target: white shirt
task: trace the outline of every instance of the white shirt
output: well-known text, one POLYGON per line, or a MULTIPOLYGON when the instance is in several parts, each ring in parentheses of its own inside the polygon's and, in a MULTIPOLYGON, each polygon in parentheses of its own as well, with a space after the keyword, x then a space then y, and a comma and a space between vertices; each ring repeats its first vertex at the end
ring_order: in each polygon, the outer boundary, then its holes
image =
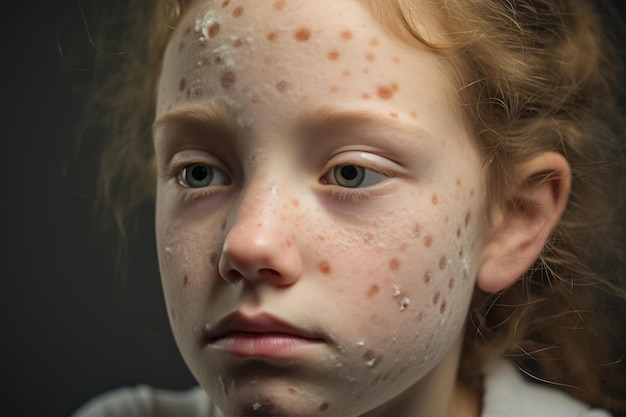
MULTIPOLYGON (((611 417, 606 411, 595 409, 551 387, 532 383, 524 379, 514 365, 501 359, 489 365, 486 369, 482 417, 611 417)), ((180 392, 156 389, 145 385, 135 387, 118 389, 101 395, 93 399, 78 410, 72 417, 225 417, 213 404, 204 391, 199 387, 180 392)))

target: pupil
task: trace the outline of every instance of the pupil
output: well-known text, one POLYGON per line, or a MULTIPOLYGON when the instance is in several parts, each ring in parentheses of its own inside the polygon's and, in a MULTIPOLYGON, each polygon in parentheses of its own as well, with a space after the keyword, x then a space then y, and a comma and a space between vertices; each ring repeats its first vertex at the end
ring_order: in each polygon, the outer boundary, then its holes
POLYGON ((198 165, 198 166, 193 167, 192 172, 191 171, 192 176, 195 180, 200 181, 206 179, 208 175, 207 167, 198 165))
POLYGON ((354 180, 358 175, 358 171, 356 167, 354 166, 345 166, 341 168, 341 174, 345 179, 350 180, 354 180))

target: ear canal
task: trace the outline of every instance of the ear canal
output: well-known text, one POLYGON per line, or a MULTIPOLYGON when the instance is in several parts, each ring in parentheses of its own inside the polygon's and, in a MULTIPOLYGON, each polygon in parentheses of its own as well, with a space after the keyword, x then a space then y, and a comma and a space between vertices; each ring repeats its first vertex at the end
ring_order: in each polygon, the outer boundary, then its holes
POLYGON ((546 243, 560 219, 567 204, 571 185, 571 171, 568 163, 562 155, 554 152, 547 152, 536 156, 529 160, 517 165, 514 170, 514 175, 518 185, 509 194, 498 216, 498 223, 494 224, 486 240, 481 256, 481 261, 477 278, 477 285, 481 290, 492 293, 500 291, 514 284, 533 264, 540 255, 546 243))

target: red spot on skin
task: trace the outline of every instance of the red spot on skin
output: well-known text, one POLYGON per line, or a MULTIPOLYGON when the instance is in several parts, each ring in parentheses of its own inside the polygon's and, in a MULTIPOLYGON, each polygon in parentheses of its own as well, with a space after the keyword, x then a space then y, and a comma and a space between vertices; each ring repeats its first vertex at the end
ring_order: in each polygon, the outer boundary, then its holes
POLYGON ((380 287, 378 285, 374 284, 367 290, 366 294, 367 298, 371 298, 375 295, 380 291, 380 287))
POLYGON ((189 279, 187 275, 186 274, 183 278, 183 286, 188 286, 189 282, 189 279))
POLYGON ((208 34, 210 38, 212 38, 216 36, 219 32, 220 31, 220 27, 219 23, 213 23, 208 29, 208 34))
POLYGON ((298 200, 297 199, 293 199, 292 201, 292 205, 297 208, 297 206, 298 208, 300 204, 298 200))
POLYGON ((432 273, 430 272, 426 272, 423 277, 423 280, 425 284, 430 284, 428 283, 432 282, 432 273))
POLYGON ((399 115, 398 114, 394 112, 390 112, 390 116, 393 118, 398 119, 399 117, 399 115))
POLYGON ((325 275, 329 275, 331 271, 331 269, 329 263, 326 261, 321 261, 318 263, 318 267, 320 271, 321 272, 325 275))
POLYGON ((242 16, 243 12, 244 12, 244 8, 241 6, 237 6, 233 11, 232 15, 237 18, 241 16, 242 16))
POLYGON ((468 212, 465 217, 464 223, 465 227, 466 228, 467 228, 470 222, 471 217, 471 213, 469 212, 468 212))
POLYGON ((390 261, 389 266, 392 271, 398 270, 401 264, 401 262, 396 258, 394 258, 390 261))
POLYGON ((322 403, 319 407, 319 410, 323 412, 325 412, 329 407, 330 406, 326 403, 322 403))
POLYGON ((294 35, 295 39, 300 42, 308 41, 311 37, 311 33, 309 29, 305 28, 301 28, 295 31, 294 35))
POLYGON ((376 58, 376 56, 372 53, 367 53, 366 56, 366 60, 369 62, 374 62, 376 58))
POLYGON ((276 39, 277 35, 277 33, 275 32, 270 32, 269 34, 268 32, 267 39, 270 41, 274 41, 276 39))
POLYGON ((369 43, 372 47, 374 47, 378 46, 379 43, 377 39, 376 38, 372 38, 369 43))
POLYGON ((437 195, 438 194, 433 194, 431 198, 431 199, 433 205, 437 205, 439 203, 439 199, 437 195))
POLYGON ((242 46, 243 42, 239 39, 238 39, 234 42, 233 46, 236 48, 238 48, 242 46))
POLYGON ((349 30, 345 30, 340 33, 342 40, 348 40, 352 39, 353 35, 351 31, 349 30))
POLYGON ((343 76, 347 77, 351 76, 351 71, 349 70, 344 70, 342 74, 343 74, 343 76))
POLYGON ((441 305, 440 308, 440 313, 443 314, 445 313, 446 309, 446 305, 447 305, 445 300, 443 300, 441 305))
POLYGON ((220 81, 221 84, 224 89, 229 89, 233 88, 236 82, 236 77, 234 73, 229 71, 225 73, 221 76, 220 81))
POLYGON ((328 53, 328 59, 334 61, 334 60, 338 60, 340 56, 339 52, 335 50, 334 50, 328 53))
POLYGON ((290 89, 291 88, 291 84, 284 80, 281 81, 276 84, 276 86, 277 90, 282 93, 290 89))
POLYGON ((428 235, 424 238, 424 243, 426 247, 431 247, 433 240, 432 236, 428 235))
POLYGON ((446 268, 447 262, 445 256, 439 260, 439 267, 442 271, 443 270, 446 268))
POLYGON ((455 282, 454 278, 451 278, 449 281, 448 286, 449 290, 452 290, 454 288, 455 282))
POLYGON ((217 265, 219 261, 219 255, 216 253, 214 252, 210 254, 209 261, 210 265, 214 267, 217 266, 217 265))
POLYGON ((286 5, 286 1, 283 0, 279 0, 275 2, 273 6, 274 8, 274 9, 279 11, 283 9, 286 5))
POLYGON ((178 91, 184 91, 186 88, 186 79, 184 78, 182 78, 179 83, 178 89, 180 90, 178 91))
POLYGON ((369 100, 371 98, 370 94, 366 93, 363 93, 361 97, 365 100, 369 100))
POLYGON ((433 297, 433 304, 437 304, 440 298, 440 293, 438 290, 435 295, 433 297))
POLYGON ((380 98, 387 100, 393 98, 394 94, 398 89, 398 84, 394 83, 388 86, 379 86, 377 90, 377 93, 380 98))

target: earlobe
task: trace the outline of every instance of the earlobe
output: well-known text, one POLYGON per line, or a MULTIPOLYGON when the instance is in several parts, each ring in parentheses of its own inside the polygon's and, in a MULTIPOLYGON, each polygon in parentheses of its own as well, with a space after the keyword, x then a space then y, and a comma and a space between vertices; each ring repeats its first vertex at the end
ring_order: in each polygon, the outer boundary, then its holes
POLYGON ((491 227, 483 248, 477 279, 477 285, 481 290, 492 293, 500 291, 512 285, 533 265, 560 219, 567 203, 571 186, 571 172, 569 164, 562 155, 554 152, 546 152, 515 166, 514 175, 518 185, 506 196, 504 205, 497 215, 497 219, 491 227))

